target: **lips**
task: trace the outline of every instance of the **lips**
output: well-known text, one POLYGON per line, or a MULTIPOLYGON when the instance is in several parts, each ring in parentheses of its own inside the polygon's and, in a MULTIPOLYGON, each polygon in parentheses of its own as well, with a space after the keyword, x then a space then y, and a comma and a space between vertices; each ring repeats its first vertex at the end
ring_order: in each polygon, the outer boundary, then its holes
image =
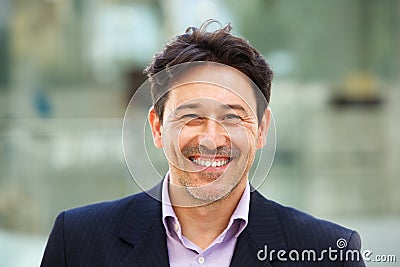
POLYGON ((195 164, 204 167, 213 167, 213 168, 217 167, 221 167, 225 166, 231 162, 233 158, 229 157, 219 158, 203 158, 197 157, 191 156, 193 157, 189 157, 189 160, 193 162, 195 164))

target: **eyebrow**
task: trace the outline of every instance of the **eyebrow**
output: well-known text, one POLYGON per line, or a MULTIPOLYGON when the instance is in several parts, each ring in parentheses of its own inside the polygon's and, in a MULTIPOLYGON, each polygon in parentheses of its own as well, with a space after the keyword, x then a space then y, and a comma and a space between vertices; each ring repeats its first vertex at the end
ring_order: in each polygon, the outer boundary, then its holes
POLYGON ((197 103, 189 103, 191 104, 187 104, 181 105, 175 108, 175 110, 190 109, 197 109, 201 107, 201 104, 197 103))
MULTIPOLYGON (((242 112, 247 115, 248 113, 244 107, 242 105, 238 104, 224 104, 220 107, 224 110, 236 110, 242 112)), ((203 106, 199 103, 191 103, 187 104, 184 104, 179 106, 175 108, 175 110, 194 109, 198 109, 202 107, 203 106)))
POLYGON ((222 108, 226 110, 230 110, 229 109, 242 111, 247 113, 245 108, 242 106, 238 104, 225 104, 221 106, 223 107, 222 108))

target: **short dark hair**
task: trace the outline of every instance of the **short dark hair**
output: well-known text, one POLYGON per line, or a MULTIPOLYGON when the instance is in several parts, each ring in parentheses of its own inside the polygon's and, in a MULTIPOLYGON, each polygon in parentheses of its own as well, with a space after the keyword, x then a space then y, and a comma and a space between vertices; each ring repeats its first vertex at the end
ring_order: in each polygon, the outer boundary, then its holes
MULTIPOLYGON (((271 86, 273 73, 269 65, 256 49, 251 46, 248 41, 242 38, 234 36, 230 33, 232 28, 230 24, 209 33, 206 29, 210 24, 219 21, 211 20, 207 20, 199 28, 191 27, 187 28, 184 34, 176 36, 168 43, 164 47, 162 51, 154 56, 152 62, 145 70, 151 84, 151 94, 156 113, 162 124, 163 118, 164 107, 168 97, 168 93, 164 86, 160 86, 160 81, 155 81, 155 74, 176 65, 189 62, 206 61, 214 62, 230 66, 245 74, 256 86, 265 98, 265 100, 256 97, 257 104, 257 113, 259 124, 270 100, 271 86)), ((256 92, 256 96, 260 93, 256 92)))

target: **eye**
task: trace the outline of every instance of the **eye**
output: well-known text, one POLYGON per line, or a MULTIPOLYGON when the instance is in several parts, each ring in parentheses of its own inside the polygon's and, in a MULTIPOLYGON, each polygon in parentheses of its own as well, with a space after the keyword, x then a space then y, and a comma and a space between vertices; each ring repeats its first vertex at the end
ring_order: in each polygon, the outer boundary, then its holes
POLYGON ((200 118, 200 116, 196 114, 186 114, 182 116, 181 115, 181 119, 187 119, 185 120, 200 118))
POLYGON ((235 114, 229 114, 225 115, 222 119, 223 124, 224 123, 231 124, 236 124, 242 121, 242 118, 239 116, 235 114))
POLYGON ((228 120, 233 120, 237 119, 240 120, 241 119, 240 116, 239 116, 235 114, 229 114, 225 116, 225 119, 228 120))
POLYGON ((195 125, 199 124, 203 122, 203 117, 202 117, 197 114, 186 114, 180 117, 180 119, 187 125, 195 125))

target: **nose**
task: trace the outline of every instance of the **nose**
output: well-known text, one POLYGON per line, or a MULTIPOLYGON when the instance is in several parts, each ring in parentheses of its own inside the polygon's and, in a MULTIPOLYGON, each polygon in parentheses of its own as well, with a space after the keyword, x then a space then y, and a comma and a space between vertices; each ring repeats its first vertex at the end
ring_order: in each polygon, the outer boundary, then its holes
POLYGON ((228 134, 226 130, 221 123, 215 120, 211 119, 207 119, 205 123, 203 125, 201 132, 198 136, 198 143, 206 147, 211 150, 215 149, 217 147, 221 146, 226 145, 227 142, 229 138, 228 134))

